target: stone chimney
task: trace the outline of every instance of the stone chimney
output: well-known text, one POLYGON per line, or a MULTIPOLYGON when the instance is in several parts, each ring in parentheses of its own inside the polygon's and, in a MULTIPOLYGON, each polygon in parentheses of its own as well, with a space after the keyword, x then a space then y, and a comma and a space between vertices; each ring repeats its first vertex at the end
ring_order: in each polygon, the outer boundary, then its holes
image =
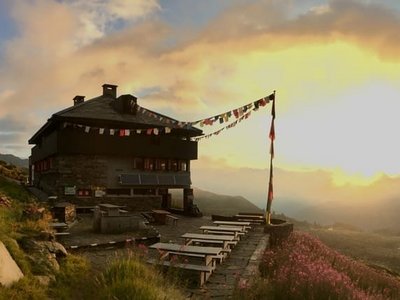
POLYGON ((124 113, 136 115, 137 109, 137 99, 135 96, 128 94, 124 95, 122 95, 117 99, 120 100, 122 103, 122 113, 124 113))
POLYGON ((74 97, 73 100, 74 106, 75 106, 84 102, 84 100, 85 96, 82 96, 78 95, 74 97))
POLYGON ((112 96, 110 97, 116 98, 117 96, 117 85, 105 84, 102 85, 103 89, 103 96, 112 96))

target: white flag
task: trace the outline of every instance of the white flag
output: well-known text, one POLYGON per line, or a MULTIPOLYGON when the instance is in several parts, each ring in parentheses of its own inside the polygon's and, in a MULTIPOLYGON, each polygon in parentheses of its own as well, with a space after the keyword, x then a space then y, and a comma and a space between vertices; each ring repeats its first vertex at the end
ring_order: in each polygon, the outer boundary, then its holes
POLYGON ((110 129, 110 135, 114 135, 115 131, 114 129, 110 129))
POLYGON ((88 133, 89 133, 90 129, 90 127, 88 126, 85 127, 85 132, 88 133))
POLYGON ((104 128, 100 128, 99 130, 99 134, 104 134, 104 128))
POLYGON ((129 129, 125 129, 125 136, 130 136, 130 130, 129 129))

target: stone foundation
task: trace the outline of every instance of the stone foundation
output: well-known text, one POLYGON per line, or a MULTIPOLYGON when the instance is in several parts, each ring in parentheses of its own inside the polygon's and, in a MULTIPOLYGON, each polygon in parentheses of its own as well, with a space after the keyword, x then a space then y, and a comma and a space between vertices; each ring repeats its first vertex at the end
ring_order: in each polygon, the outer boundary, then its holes
POLYGON ((276 219, 271 219, 271 224, 267 224, 264 228, 264 232, 269 234, 270 236, 269 241, 269 245, 270 247, 274 247, 279 245, 285 240, 286 240, 293 231, 293 224, 288 222, 284 220, 276 219))

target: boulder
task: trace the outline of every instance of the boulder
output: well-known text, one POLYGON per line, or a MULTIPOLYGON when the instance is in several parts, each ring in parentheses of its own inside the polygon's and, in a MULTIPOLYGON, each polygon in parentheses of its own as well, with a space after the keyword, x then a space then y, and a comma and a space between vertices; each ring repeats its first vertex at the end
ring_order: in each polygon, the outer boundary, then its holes
POLYGON ((13 259, 7 249, 1 241, 0 242, 0 284, 6 286, 8 286, 12 284, 20 279, 24 276, 21 270, 14 260, 13 259))

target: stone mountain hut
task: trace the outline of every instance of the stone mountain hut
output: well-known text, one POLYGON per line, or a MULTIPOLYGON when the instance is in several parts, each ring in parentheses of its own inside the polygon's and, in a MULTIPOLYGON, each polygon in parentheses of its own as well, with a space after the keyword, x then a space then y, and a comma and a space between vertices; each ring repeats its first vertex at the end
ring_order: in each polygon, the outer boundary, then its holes
POLYGON ((128 94, 117 96, 117 85, 104 84, 102 95, 86 101, 83 96, 74 96, 72 106, 56 113, 28 140, 33 146, 30 158, 30 183, 50 195, 57 196, 58 201, 66 201, 81 205, 91 205, 104 202, 122 204, 141 210, 156 208, 171 208, 171 196, 170 189, 179 189, 183 191, 181 209, 188 214, 193 208, 193 191, 191 187, 190 162, 197 159, 197 143, 190 138, 203 134, 201 130, 138 105, 136 97, 128 94))

